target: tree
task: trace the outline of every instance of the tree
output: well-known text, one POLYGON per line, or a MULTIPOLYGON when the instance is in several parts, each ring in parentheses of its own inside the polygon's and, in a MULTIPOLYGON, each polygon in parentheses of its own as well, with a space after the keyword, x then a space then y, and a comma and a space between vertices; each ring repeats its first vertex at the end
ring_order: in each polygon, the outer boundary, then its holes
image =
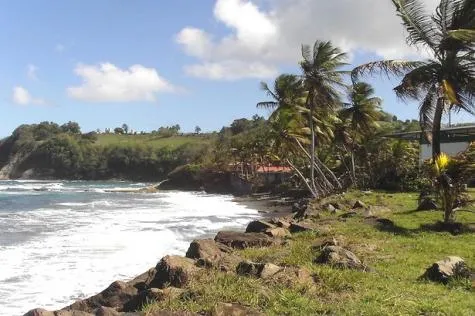
POLYGON ((354 154, 356 148, 357 138, 361 136, 365 136, 375 128, 379 127, 377 121, 381 115, 380 108, 382 101, 380 98, 373 96, 375 90, 368 83, 360 82, 356 82, 348 91, 348 98, 351 103, 344 104, 344 106, 340 113, 342 120, 349 125, 350 129, 351 149, 351 161, 353 181, 356 183, 356 176, 354 154))
POLYGON ((117 134, 124 134, 124 132, 123 128, 118 127, 114 129, 114 133, 117 134))
POLYGON ((61 127, 62 132, 72 134, 81 134, 81 130, 79 124, 76 122, 69 121, 69 122, 62 125, 61 125, 60 129, 61 127))
POLYGON ((196 134, 200 134, 201 132, 201 128, 198 126, 195 127, 195 132, 196 134))
MULTIPOLYGON (((303 80, 300 76, 288 74, 284 74, 275 79, 272 91, 266 83, 261 83, 261 87, 273 100, 259 103, 256 105, 260 108, 274 109, 269 119, 270 126, 273 132, 274 138, 274 154, 281 153, 286 157, 284 160, 296 173, 314 196, 324 195, 329 193, 333 190, 335 186, 341 187, 341 184, 331 170, 324 165, 315 155, 314 158, 304 146, 310 144, 308 122, 305 118, 311 112, 306 107, 308 92, 305 88, 303 80), (303 157, 304 166, 309 165, 317 170, 320 180, 308 182, 304 175, 303 171, 291 158, 291 153, 296 158, 303 157), (326 177, 329 176, 331 180, 326 177)), ((324 122, 326 118, 318 118, 314 116, 312 120, 319 126, 316 130, 321 137, 327 139, 329 135, 325 131, 325 126, 329 125, 324 122)))
POLYGON ((128 125, 124 123, 122 126, 122 129, 125 134, 128 134, 129 130, 129 126, 128 125))
MULTIPOLYGON (((343 77, 344 73, 341 69, 346 63, 347 55, 339 49, 333 46, 331 42, 324 42, 316 40, 313 49, 306 45, 302 45, 302 54, 303 60, 300 64, 303 75, 303 83, 308 93, 306 102, 306 106, 309 110, 308 117, 311 136, 310 148, 311 162, 311 174, 310 178, 314 191, 317 191, 315 183, 316 139, 316 122, 314 118, 317 111, 322 115, 331 114, 341 104, 339 89, 346 88, 343 77)), ((320 130, 324 129, 331 133, 327 126, 321 126, 320 130)))
POLYGON ((392 0, 407 32, 407 43, 423 49, 429 52, 432 58, 420 61, 383 60, 362 65, 353 70, 353 79, 369 73, 379 72, 403 78, 401 82, 394 90, 399 98, 406 99, 412 99, 420 102, 419 114, 421 127, 432 144, 432 154, 434 162, 441 153, 440 142, 441 121, 444 112, 452 110, 459 111, 463 110, 473 114, 475 109, 473 101, 475 101, 475 59, 473 54, 475 49, 473 39, 469 35, 474 33, 475 25, 475 0, 441 0, 434 15, 425 14, 422 0, 392 0))

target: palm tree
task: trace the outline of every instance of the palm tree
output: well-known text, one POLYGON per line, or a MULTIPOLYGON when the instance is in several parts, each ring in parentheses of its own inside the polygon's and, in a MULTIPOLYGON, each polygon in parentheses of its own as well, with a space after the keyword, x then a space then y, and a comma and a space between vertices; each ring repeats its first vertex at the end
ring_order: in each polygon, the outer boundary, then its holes
POLYGON ((374 96, 374 89, 370 84, 363 82, 357 82, 349 89, 348 94, 349 103, 345 103, 340 113, 343 122, 347 122, 350 128, 349 134, 352 135, 349 137, 351 144, 351 164, 353 181, 356 182, 356 178, 354 154, 358 137, 366 135, 379 126, 377 122, 380 116, 380 109, 382 102, 380 98, 374 96))
POLYGON ((303 83, 308 93, 306 102, 306 106, 309 110, 308 117, 311 137, 310 146, 311 173, 310 177, 312 186, 316 191, 315 184, 315 164, 316 158, 315 154, 316 138, 315 120, 314 119, 317 110, 324 113, 332 112, 341 105, 340 96, 341 94, 339 89, 346 88, 343 78, 344 72, 339 69, 346 65, 347 55, 339 49, 333 46, 331 42, 323 42, 317 40, 312 48, 307 45, 302 45, 302 53, 303 61, 300 63, 303 75, 303 83))
MULTIPOLYGON (((287 74, 283 74, 275 80, 273 90, 266 83, 262 82, 260 87, 274 100, 257 103, 257 107, 260 108, 272 109, 273 111, 269 118, 269 123, 274 135, 275 152, 286 152, 284 160, 299 175, 310 191, 315 197, 320 195, 329 193, 335 185, 341 188, 341 185, 335 175, 317 159, 312 159, 308 150, 306 150, 304 145, 310 144, 309 138, 310 132, 305 118, 308 114, 309 110, 306 106, 308 93, 305 89, 302 78, 299 76, 287 74), (309 183, 303 174, 289 158, 289 153, 293 153, 297 156, 303 156, 310 161, 310 165, 317 169, 322 181, 319 183, 309 183), (331 180, 326 177, 329 176, 331 180)), ((330 117, 320 110, 320 118, 313 117, 313 122, 315 126, 315 132, 322 140, 329 141, 333 134, 330 117)))
POLYGON ((444 112, 452 109, 456 111, 463 110, 473 114, 475 109, 473 102, 475 98, 475 74, 474 43, 473 38, 475 27, 475 0, 441 0, 434 15, 425 14, 423 0, 392 0, 395 6, 399 16, 408 33, 407 38, 408 44, 427 50, 432 57, 426 60, 418 61, 383 60, 360 66, 355 69, 352 74, 354 80, 362 75, 379 72, 402 77, 401 83, 394 89, 398 97, 405 99, 412 99, 420 102, 419 110, 420 124, 427 137, 432 143, 432 153, 434 160, 441 154, 440 139, 441 122, 444 112))

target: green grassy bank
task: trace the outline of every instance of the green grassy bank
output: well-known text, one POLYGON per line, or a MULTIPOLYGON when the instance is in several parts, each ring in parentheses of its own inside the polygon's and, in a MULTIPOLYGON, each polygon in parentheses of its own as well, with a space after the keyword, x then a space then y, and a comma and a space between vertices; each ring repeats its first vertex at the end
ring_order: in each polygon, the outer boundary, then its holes
MULTIPOLYGON (((143 309, 147 313, 163 309, 180 311, 209 312, 217 302, 237 303, 248 306, 269 315, 475 315, 475 290, 472 281, 457 281, 445 285, 418 280, 428 266, 437 261, 452 255, 463 257, 471 267, 475 267, 475 232, 468 229, 475 227, 475 205, 458 211, 457 219, 468 227, 466 232, 458 235, 435 231, 430 225, 442 219, 442 211, 416 211, 417 193, 372 193, 352 192, 343 196, 345 200, 361 200, 367 204, 383 206, 378 216, 392 221, 394 225, 388 228, 375 225, 373 221, 358 216, 342 220, 337 215, 325 214, 321 219, 313 219, 321 229, 317 232, 296 234, 288 239, 286 245, 237 251, 238 255, 256 262, 270 262, 283 266, 299 266, 308 268, 315 276, 315 284, 311 286, 300 286, 289 287, 252 278, 210 270, 194 278, 184 294, 178 298, 158 303, 151 303, 143 309), (313 263, 319 252, 318 245, 330 238, 335 238, 346 248, 352 251, 365 263, 375 269, 372 273, 338 269, 313 263)), ((471 190, 470 194, 475 199, 475 191, 471 190)))

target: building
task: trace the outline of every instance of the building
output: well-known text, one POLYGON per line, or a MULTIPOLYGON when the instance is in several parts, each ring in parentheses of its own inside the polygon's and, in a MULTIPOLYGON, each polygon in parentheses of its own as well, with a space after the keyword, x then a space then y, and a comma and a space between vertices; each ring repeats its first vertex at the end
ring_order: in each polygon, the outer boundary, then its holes
MULTIPOLYGON (((470 143, 475 141, 475 125, 468 126, 445 128, 441 130, 441 151, 449 155, 454 156, 468 149, 470 143)), ((411 141, 419 141, 420 147, 420 162, 432 158, 432 147, 425 137, 423 132, 418 131, 416 132, 395 133, 391 135, 387 135, 387 137, 411 141)))

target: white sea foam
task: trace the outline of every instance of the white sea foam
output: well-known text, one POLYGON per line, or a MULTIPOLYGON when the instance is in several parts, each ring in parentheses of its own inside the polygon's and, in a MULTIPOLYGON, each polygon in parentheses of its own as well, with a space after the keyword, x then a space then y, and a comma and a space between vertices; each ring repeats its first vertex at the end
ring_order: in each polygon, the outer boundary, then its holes
MULTIPOLYGON (((258 215, 257 211, 251 210, 232 202, 232 197, 183 192, 174 192, 142 195, 112 193, 108 195, 95 193, 100 185, 92 185, 91 192, 84 192, 85 184, 62 183, 62 188, 68 192, 68 200, 57 201, 57 193, 39 192, 45 200, 44 205, 25 210, 0 210, 0 228, 9 227, 4 232, 13 235, 20 234, 23 238, 10 243, 0 244, 0 315, 21 315, 33 308, 57 309, 102 290, 115 280, 130 278, 154 266, 163 255, 170 254, 184 254, 191 240, 202 235, 210 235, 225 227, 241 227, 258 215)), ((20 187, 26 184, 18 183, 20 187)))

